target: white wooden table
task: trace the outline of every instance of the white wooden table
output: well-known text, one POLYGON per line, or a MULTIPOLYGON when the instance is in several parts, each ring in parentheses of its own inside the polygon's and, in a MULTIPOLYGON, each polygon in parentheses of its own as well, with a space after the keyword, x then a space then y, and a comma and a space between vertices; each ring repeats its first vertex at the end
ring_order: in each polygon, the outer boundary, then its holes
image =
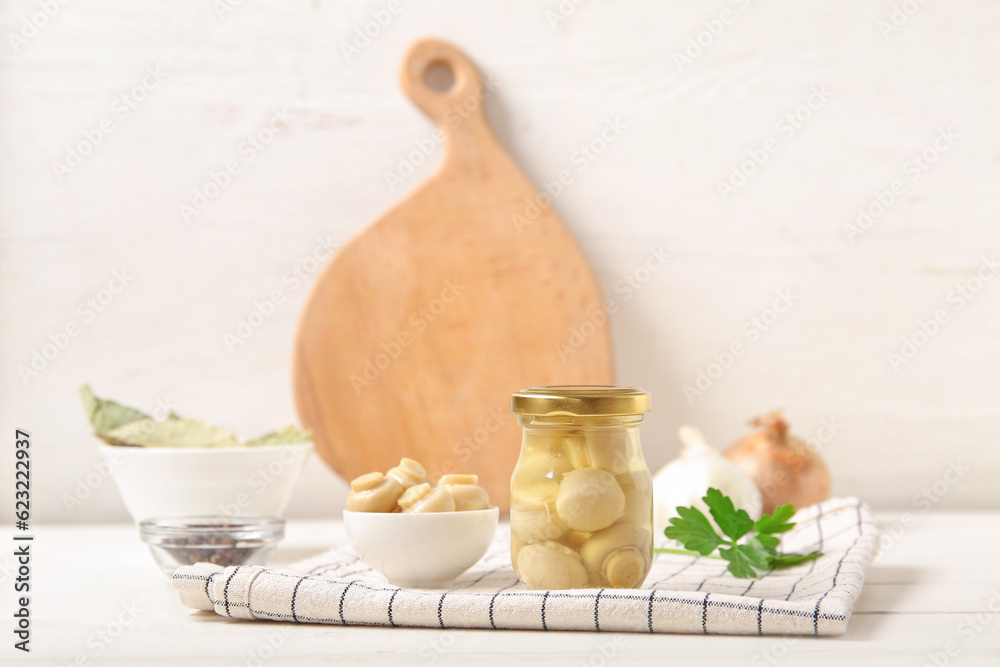
MULTIPOLYGON (((847 634, 832 638, 802 638, 660 635, 619 635, 563 632, 463 631, 306 625, 235 621, 182 608, 165 576, 159 573, 132 525, 118 524, 38 527, 34 544, 32 663, 67 665, 120 664, 124 665, 189 664, 194 656, 209 665, 322 664, 484 665, 568 664, 601 666, 627 662, 666 664, 749 664, 753 666, 802 663, 838 665, 842 664, 1000 666, 1000 512, 914 514, 906 527, 898 513, 879 513, 878 520, 886 534, 886 547, 870 572, 847 634)), ((340 521, 292 521, 273 564, 288 564, 344 540, 340 521)), ((22 654, 11 649, 9 637, 0 651, 3 665, 20 664, 22 654)), ((10 619, 11 577, 2 573, 4 618, 10 619)))

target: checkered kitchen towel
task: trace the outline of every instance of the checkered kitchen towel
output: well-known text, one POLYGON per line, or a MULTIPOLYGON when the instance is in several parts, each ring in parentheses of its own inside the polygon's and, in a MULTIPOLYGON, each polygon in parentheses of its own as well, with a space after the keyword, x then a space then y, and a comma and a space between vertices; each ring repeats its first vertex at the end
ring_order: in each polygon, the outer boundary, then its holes
POLYGON ((844 632, 876 551, 878 531, 866 506, 856 499, 834 499, 798 512, 796 527, 784 535, 783 550, 805 553, 819 548, 825 556, 793 568, 772 572, 754 580, 735 578, 726 572, 726 561, 657 553, 643 589, 585 589, 562 591, 525 590, 510 566, 508 532, 502 528, 484 558, 445 590, 407 589, 392 585, 358 559, 349 546, 330 551, 281 571, 256 566, 224 567, 203 563, 177 569, 172 578, 183 604, 233 618, 308 623, 455 628, 735 634, 832 635, 844 632))

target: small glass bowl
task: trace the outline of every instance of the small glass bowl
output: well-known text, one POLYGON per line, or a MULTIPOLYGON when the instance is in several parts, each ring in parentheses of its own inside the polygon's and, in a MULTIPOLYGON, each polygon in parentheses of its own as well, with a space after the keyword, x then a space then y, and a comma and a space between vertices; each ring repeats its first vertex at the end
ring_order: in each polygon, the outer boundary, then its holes
POLYGON ((208 562, 224 567, 239 565, 265 565, 271 557, 277 544, 284 536, 284 520, 276 517, 215 515, 143 520, 139 525, 141 539, 149 545, 152 555, 162 571, 169 576, 177 567, 203 562, 208 562))

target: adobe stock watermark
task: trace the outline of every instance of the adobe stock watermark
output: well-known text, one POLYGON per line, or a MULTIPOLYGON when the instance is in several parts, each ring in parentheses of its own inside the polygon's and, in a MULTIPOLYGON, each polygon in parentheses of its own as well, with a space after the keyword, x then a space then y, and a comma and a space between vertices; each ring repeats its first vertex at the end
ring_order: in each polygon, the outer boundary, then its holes
POLYGON ((61 10, 71 0, 38 0, 37 4, 38 10, 22 18, 17 31, 8 31, 7 37, 12 51, 16 53, 25 45, 34 38, 58 15, 61 10))
POLYGON ((911 156, 902 164, 901 169, 903 177, 892 180, 887 186, 876 191, 873 196, 873 200, 858 209, 854 223, 845 223, 844 232, 847 240, 853 243, 873 226, 908 190, 911 185, 917 183, 938 159, 955 144, 959 136, 950 125, 938 129, 930 146, 911 156))
POLYGON ((350 63, 354 57, 358 56, 374 42, 379 36, 392 22, 402 9, 402 0, 389 0, 382 8, 372 10, 369 14, 368 20, 362 24, 355 27, 351 41, 340 41, 340 50, 346 62, 350 63))
POLYGON ((263 636, 261 640, 255 648, 249 649, 247 659, 245 663, 246 667, 261 667, 278 653, 284 646, 290 633, 289 628, 282 626, 277 629, 269 632, 263 636))
POLYGON ((589 0, 560 0, 554 9, 547 9, 544 14, 549 27, 554 30, 567 21, 575 13, 577 9, 589 0))
POLYGON ((623 275, 613 286, 613 292, 619 296, 606 299, 600 308, 591 308, 579 323, 570 327, 566 339, 558 342, 555 349, 560 361, 564 362, 571 356, 584 347, 587 341, 594 336, 607 321, 608 317, 617 313, 622 304, 634 297, 652 277, 658 271, 665 265, 670 256, 662 246, 649 248, 646 258, 630 272, 623 275))
POLYGON ((278 479, 287 474, 290 468, 297 468, 309 453, 309 448, 293 445, 283 445, 278 452, 266 465, 262 465, 248 475, 246 482, 249 491, 241 491, 234 496, 231 502, 223 503, 218 506, 220 513, 227 516, 238 516, 246 513, 252 508, 254 501, 264 495, 278 479))
POLYGON ((756 315, 745 321, 740 329, 741 336, 733 341, 721 352, 715 353, 711 362, 698 370, 693 381, 682 386, 682 390, 689 405, 693 405, 695 399, 702 396, 734 365, 735 361, 745 353, 749 346, 755 343, 789 310, 799 297, 793 293, 792 287, 777 290, 771 304, 756 315))
POLYGON ((747 158, 733 166, 727 179, 717 181, 716 189, 722 201, 726 202, 739 189, 745 186, 754 175, 781 149, 783 141, 787 142, 828 102, 832 95, 823 85, 811 86, 808 96, 804 101, 792 110, 784 114, 774 125, 775 134, 764 139, 759 146, 745 150, 747 158))
POLYGON ((493 435, 501 430, 504 420, 510 418, 509 411, 492 407, 486 410, 478 425, 469 433, 456 440, 451 447, 452 459, 444 462, 440 470, 432 473, 427 477, 435 481, 442 475, 455 473, 461 469, 456 460, 467 463, 473 456, 477 452, 489 442, 493 435))
POLYGON ((356 395, 360 395, 363 389, 371 386, 393 362, 403 355, 406 349, 437 320, 448 310, 449 306, 455 302, 467 288, 457 279, 446 280, 438 296, 411 313, 407 319, 407 326, 392 339, 380 342, 379 351, 373 357, 365 359, 360 371, 352 374, 349 378, 356 395))
POLYGON ((162 83, 166 76, 157 65, 149 65, 141 80, 113 101, 108 114, 103 117, 92 127, 84 131, 82 138, 75 143, 67 146, 65 156, 62 162, 54 161, 51 167, 60 183, 71 173, 83 164, 86 158, 90 156, 98 146, 128 118, 151 94, 162 83))
POLYGON ((888 18, 881 18, 876 22, 876 26, 885 41, 888 41, 891 35, 897 32, 920 10, 927 0, 904 0, 894 4, 888 18))
POLYGON ((139 607, 135 601, 121 603, 117 615, 103 627, 94 632, 86 638, 85 645, 88 650, 78 653, 72 662, 67 664, 75 667, 85 667, 102 656, 125 632, 131 630, 140 616, 145 610, 139 607))
POLYGON ((762 649, 755 655, 751 658, 750 663, 751 667, 773 667, 790 652, 791 648, 802 640, 794 638, 782 638, 774 640, 768 647, 762 649))
POLYGON ((964 477, 969 470, 969 466, 960 459, 952 459, 947 462, 947 467, 940 477, 922 488, 912 497, 911 502, 916 509, 916 514, 912 512, 904 512, 898 520, 887 526, 882 526, 879 535, 876 560, 898 543, 908 529, 917 523, 919 518, 926 514, 940 502, 964 477))
POLYGON ((901 367, 910 363, 942 330, 951 320, 952 314, 961 310, 979 294, 985 286, 989 282, 1000 272, 1000 263, 995 255, 982 258, 975 275, 956 285, 947 293, 946 298, 949 307, 939 308, 929 317, 918 321, 916 329, 909 334, 902 336, 900 347, 887 353, 887 361, 894 372, 899 372, 901 367))
POLYGON ((218 198, 247 165, 251 163, 274 141, 277 136, 289 128, 294 116, 284 107, 280 109, 274 109, 271 116, 263 127, 240 143, 237 149, 238 158, 227 161, 225 165, 219 169, 210 171, 208 181, 201 186, 194 189, 190 203, 182 202, 178 205, 179 214, 184 222, 188 222, 205 211, 211 202, 218 198))
MULTIPOLYGON (((123 462, 123 458, 120 447, 112 447, 105 450, 109 453, 99 461, 91 463, 91 470, 82 476, 78 477, 71 493, 65 492, 61 495, 60 499, 67 514, 72 514, 88 500, 111 477, 113 473, 123 462)), ((178 412, 178 406, 174 404, 168 399, 155 399, 153 409, 149 412, 155 420, 161 421, 178 412)), ((147 432, 153 428, 150 424, 147 432)))
POLYGON ((606 639, 602 639, 596 643, 590 656, 586 659, 581 659, 578 664, 582 667, 607 667, 618 656, 619 650, 629 642, 624 634, 616 634, 606 639))
POLYGON ((126 267, 112 271, 112 276, 106 285, 80 303, 76 309, 77 318, 70 319, 60 329, 47 333, 46 342, 27 352, 27 363, 20 364, 17 369, 22 383, 26 386, 48 368, 51 363, 102 313, 133 280, 126 267))
POLYGON ((217 17, 220 21, 225 19, 228 15, 244 4, 244 0, 213 0, 213 8, 217 17))
MULTIPOLYGON (((723 8, 715 18, 707 19, 702 22, 703 29, 687 39, 685 46, 682 50, 674 50, 673 59, 678 71, 682 73, 715 44, 716 40, 735 22, 740 14, 728 8, 723 8)), ((752 4, 752 0, 732 0, 732 4, 741 12, 747 10, 752 4)))
POLYGON ((591 140, 578 146, 570 156, 570 167, 560 170, 554 179, 544 182, 541 190, 536 195, 526 198, 522 209, 511 214, 511 221, 518 233, 522 233, 524 228, 532 224, 557 199, 564 193, 566 188, 574 183, 576 176, 582 174, 605 153, 610 145, 617 141, 629 126, 618 117, 608 119, 591 140))
MULTIPOLYGON (((396 169, 384 171, 384 179, 389 190, 393 192, 411 176, 415 173, 416 169, 433 156, 446 139, 446 130, 438 126, 426 137, 414 140, 414 149, 398 156, 396 169)), ((482 74, 483 82, 471 93, 453 104, 442 116, 443 123, 452 130, 458 130, 485 102, 497 90, 498 84, 489 72, 482 74)))
POLYGON ((1000 589, 994 589, 984 603, 985 610, 978 612, 971 618, 963 620, 956 626, 954 633, 958 640, 950 640, 945 643, 940 651, 929 652, 924 667, 947 667, 953 659, 961 655, 965 647, 972 643, 983 631, 996 622, 1000 614, 1000 589))
POLYGON ((450 630, 445 630, 440 632, 434 637, 424 642, 422 646, 416 652, 420 662, 410 662, 408 667, 428 667, 436 663, 440 657, 447 653, 455 644, 455 632, 450 630))
POLYGON ((4 585, 18 573, 18 563, 9 555, 4 555, 0 564, 0 585, 4 585))
POLYGON ((272 289, 264 298, 255 300, 251 309, 247 314, 239 318, 233 329, 224 331, 222 335, 223 341, 231 354, 244 344, 264 323, 274 315, 280 305, 284 303, 288 295, 301 287, 311 275, 318 271, 333 254, 337 247, 328 234, 325 238, 317 238, 310 253, 292 265, 282 276, 281 280, 283 287, 272 289))

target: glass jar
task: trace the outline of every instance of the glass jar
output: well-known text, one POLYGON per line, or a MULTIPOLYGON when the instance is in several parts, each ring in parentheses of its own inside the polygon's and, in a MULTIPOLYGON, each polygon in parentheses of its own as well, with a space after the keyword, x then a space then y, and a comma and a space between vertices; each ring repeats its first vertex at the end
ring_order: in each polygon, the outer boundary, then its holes
POLYGON ((512 395, 511 408, 523 430, 522 450, 511 480, 511 560, 519 579, 528 589, 639 588, 649 572, 652 555, 652 479, 642 453, 638 428, 650 406, 649 394, 636 387, 593 386, 551 386, 526 388, 512 395))

